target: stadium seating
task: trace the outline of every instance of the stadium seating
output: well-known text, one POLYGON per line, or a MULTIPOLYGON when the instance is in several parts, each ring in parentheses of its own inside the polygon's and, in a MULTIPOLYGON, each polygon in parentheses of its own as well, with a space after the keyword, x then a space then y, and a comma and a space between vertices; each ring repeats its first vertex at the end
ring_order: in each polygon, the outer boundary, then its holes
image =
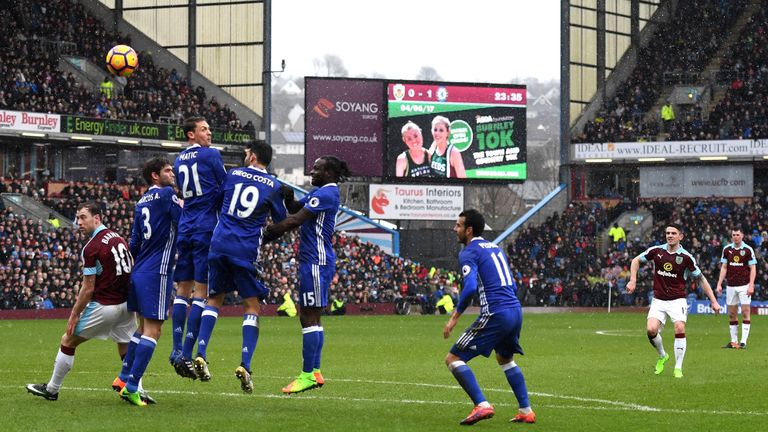
MULTIPOLYGON (((665 74, 684 73, 688 74, 700 72, 712 59, 727 37, 729 29, 744 8, 745 1, 725 2, 714 0, 699 0, 679 3, 672 20, 660 26, 647 46, 640 50, 636 67, 628 78, 619 88, 614 98, 605 101, 595 118, 588 122, 580 134, 572 136, 572 142, 621 142, 654 140, 661 130, 661 126, 657 120, 646 120, 646 115, 657 102, 666 83, 665 74)), ((668 137, 675 140, 705 139, 705 133, 700 134, 703 113, 689 117, 678 119, 668 137)))
POLYGON ((130 45, 130 37, 108 31, 103 24, 87 13, 80 3, 65 1, 42 1, 21 0, 12 2, 0 2, 0 28, 5 29, 0 36, 0 109, 79 115, 91 117, 153 122, 168 118, 178 121, 192 115, 204 115, 212 127, 254 130, 252 122, 243 125, 227 105, 222 105, 214 98, 208 99, 204 87, 193 88, 176 70, 169 71, 155 66, 150 53, 140 53, 140 67, 127 83, 124 93, 107 98, 96 89, 81 86, 71 74, 62 72, 58 67, 58 54, 82 56, 99 65, 103 64, 105 54, 112 46, 122 42, 130 45))
MULTIPOLYGON (((6 281, 0 304, 1 309, 43 308, 43 300, 50 297, 53 307, 69 307, 74 299, 75 288, 81 279, 79 253, 84 240, 79 232, 66 229, 50 231, 43 226, 46 222, 29 221, 5 209, 0 218, 0 267, 0 280, 6 281), (28 254, 31 258, 29 264, 24 259, 28 254)), ((335 248, 337 255, 337 273, 330 296, 343 298, 346 303, 392 302, 399 298, 410 295, 429 301, 429 294, 439 288, 450 293, 458 294, 458 274, 441 269, 430 269, 410 259, 394 257, 384 253, 378 246, 362 242, 357 237, 340 233, 335 238, 335 248)), ((88 201, 95 201, 104 203, 103 223, 129 239, 134 206, 141 193, 140 188, 113 183, 71 182, 53 196, 44 196, 45 185, 34 185, 28 180, 5 180, 0 183, 0 192, 13 192, 38 197, 47 205, 73 220, 78 205, 88 201)), ((262 263, 265 283, 273 290, 268 302, 281 303, 284 292, 290 288, 296 294, 297 274, 298 232, 292 232, 275 242, 264 246, 262 263)), ((228 304, 238 302, 235 294, 227 299, 228 304)))

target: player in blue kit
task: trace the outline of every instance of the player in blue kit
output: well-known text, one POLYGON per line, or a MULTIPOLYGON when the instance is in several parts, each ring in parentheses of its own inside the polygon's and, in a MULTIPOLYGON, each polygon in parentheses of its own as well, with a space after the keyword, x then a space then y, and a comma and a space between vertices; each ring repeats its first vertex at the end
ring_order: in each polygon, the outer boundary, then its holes
POLYGON ((521 306, 516 296, 516 285, 511 275, 506 257, 497 246, 481 238, 485 225, 484 217, 477 210, 466 210, 459 214, 454 230, 460 243, 466 246, 460 253, 459 258, 464 284, 458 304, 443 331, 444 338, 448 338, 474 296, 478 297, 480 304, 480 314, 471 326, 464 331, 445 358, 445 362, 457 381, 470 397, 475 405, 474 410, 459 424, 470 425, 494 416, 495 412, 482 393, 472 371, 466 363, 478 355, 489 356, 495 349, 497 361, 505 375, 518 401, 519 409, 512 422, 535 423, 535 414, 531 409, 524 377, 520 369, 513 360, 514 353, 524 354, 519 339, 523 319, 521 306))
POLYGON ((197 340, 201 317, 208 294, 208 254, 211 236, 218 219, 218 212, 221 202, 221 186, 227 174, 219 151, 211 147, 211 133, 208 123, 201 117, 195 117, 185 120, 184 131, 188 139, 189 146, 179 154, 175 161, 174 170, 178 187, 181 192, 184 203, 178 230, 178 260, 174 278, 177 283, 177 289, 172 312, 173 336, 173 348, 170 360, 179 375, 195 379, 199 376, 204 381, 211 379, 203 364, 194 369, 191 359, 193 348, 197 340), (187 319, 187 309, 191 297, 192 304, 187 319), (184 337, 185 319, 187 331, 184 337))
POLYGON ((150 186, 137 203, 130 241, 131 254, 135 257, 135 265, 131 275, 132 285, 128 301, 129 310, 138 312, 140 320, 139 328, 132 338, 119 377, 114 380, 113 388, 120 392, 120 397, 135 405, 144 406, 146 402, 155 403, 152 399, 146 397, 142 399, 139 390, 139 383, 151 359, 160 336, 163 323, 167 320, 172 290, 172 282, 176 249, 176 231, 182 211, 180 202, 172 186, 176 180, 169 161, 161 157, 155 157, 145 163, 143 169, 143 177, 150 186))
POLYGON ((251 361, 259 337, 258 318, 260 304, 270 293, 260 280, 257 262, 268 213, 275 222, 282 221, 286 215, 280 183, 265 170, 272 160, 272 148, 263 139, 250 142, 245 150, 245 167, 230 170, 223 185, 223 199, 219 221, 213 233, 208 259, 210 270, 208 303, 203 311, 198 342, 198 352, 194 366, 203 365, 207 371, 206 355, 211 335, 217 319, 219 310, 227 293, 237 290, 243 299, 245 309, 242 327, 241 362, 234 375, 241 381, 241 389, 248 394, 254 389, 251 378, 251 361))
POLYGON ((291 214, 283 222, 268 226, 269 237, 282 235, 286 231, 300 226, 299 267, 299 291, 300 317, 303 339, 303 364, 301 374, 293 381, 283 388, 282 392, 287 394, 303 392, 324 385, 324 379, 320 371, 321 354, 324 341, 324 331, 320 321, 322 310, 328 303, 328 291, 335 272, 335 254, 331 241, 335 229, 336 217, 340 204, 340 196, 338 184, 346 179, 351 174, 346 162, 334 156, 322 156, 315 161, 311 173, 311 184, 317 188, 299 200, 295 200, 292 193, 286 193, 285 204, 291 214))

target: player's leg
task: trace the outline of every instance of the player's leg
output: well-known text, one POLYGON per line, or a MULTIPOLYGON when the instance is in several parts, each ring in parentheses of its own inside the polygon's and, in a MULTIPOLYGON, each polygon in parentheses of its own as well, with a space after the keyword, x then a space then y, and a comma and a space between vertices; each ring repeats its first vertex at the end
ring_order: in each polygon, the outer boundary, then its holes
POLYGON ((321 364, 322 352, 325 340, 324 333, 324 329, 320 321, 322 313, 322 309, 327 306, 329 298, 330 285, 335 272, 335 263, 328 265, 319 267, 320 281, 321 290, 320 295, 322 300, 320 304, 320 310, 317 319, 317 343, 314 356, 313 365, 313 373, 318 387, 324 386, 324 378, 321 372, 321 364))
POLYGON ((174 273, 174 280, 176 283, 176 294, 173 303, 171 317, 173 342, 171 354, 169 359, 172 365, 176 366, 175 364, 176 358, 181 355, 185 333, 184 329, 187 319, 187 314, 194 288, 194 264, 190 242, 186 238, 180 237, 177 242, 177 248, 178 256, 174 273))
POLYGON ((63 381, 73 366, 76 347, 88 339, 77 336, 68 336, 65 334, 61 337, 60 347, 55 360, 52 375, 47 384, 27 384, 26 390, 34 395, 39 396, 52 401, 58 399, 58 393, 63 381))
POLYGON ((519 366, 514 362, 513 358, 514 354, 523 354, 523 350, 519 343, 519 338, 522 325, 522 308, 517 308, 502 313, 507 316, 506 323, 509 329, 509 333, 499 341, 495 348, 496 352, 496 360, 504 373, 508 383, 513 391, 518 402, 518 414, 511 420, 512 422, 535 423, 536 419, 535 413, 531 409, 525 378, 519 366))
POLYGON ((657 352, 659 357, 656 363, 654 373, 658 375, 663 372, 665 363, 669 359, 669 355, 665 352, 661 335, 661 331, 666 321, 666 314, 663 309, 664 301, 653 299, 651 303, 647 317, 647 336, 650 343, 657 352))
POLYGON ((262 299, 256 296, 250 296, 243 299, 244 310, 242 329, 241 363, 235 370, 235 375, 240 382, 242 390, 246 393, 252 393, 253 389, 251 366, 252 359, 258 342, 259 334, 259 321, 258 316, 262 299))
POLYGON ((140 342, 144 329, 144 321, 143 317, 139 316, 139 326, 132 336, 128 344, 126 353, 123 359, 122 368, 117 378, 113 381, 112 386, 114 390, 119 392, 125 385, 129 378, 135 359, 135 352, 136 348, 140 342))
POLYGON ((686 352, 687 346, 686 332, 687 310, 687 302, 684 298, 667 302, 667 308, 666 312, 674 324, 675 336, 674 348, 675 364, 674 374, 675 378, 682 378, 682 366, 686 352))
POLYGON ((318 387, 317 379, 314 374, 315 363, 318 358, 321 345, 321 334, 323 330, 320 324, 322 309, 327 303, 327 287, 330 281, 327 270, 329 266, 320 266, 315 264, 299 263, 299 315, 302 328, 302 355, 303 361, 301 374, 293 381, 282 389, 283 393, 298 393, 318 387))
POLYGON ((742 333, 741 337, 740 348, 745 349, 747 345, 747 342, 749 335, 751 327, 751 296, 747 295, 747 286, 740 294, 740 298, 742 319, 742 333))
POLYGON ((194 347, 198 339, 201 320, 208 296, 208 278, 209 274, 208 258, 211 233, 201 233, 192 241, 194 270, 194 291, 192 299, 192 305, 190 309, 187 321, 187 329, 182 350, 182 359, 191 359, 194 347))
POLYGON ((139 342, 135 350, 134 359, 130 373, 124 387, 120 392, 120 397, 134 405, 143 406, 147 404, 147 398, 154 404, 154 400, 143 395, 140 386, 141 380, 152 357, 161 334, 161 328, 164 321, 154 318, 144 317, 144 322, 142 334, 139 342))
POLYGON ((730 341, 722 348, 739 348, 738 339, 738 318, 739 296, 736 287, 728 286, 726 288, 726 303, 728 312, 730 341))

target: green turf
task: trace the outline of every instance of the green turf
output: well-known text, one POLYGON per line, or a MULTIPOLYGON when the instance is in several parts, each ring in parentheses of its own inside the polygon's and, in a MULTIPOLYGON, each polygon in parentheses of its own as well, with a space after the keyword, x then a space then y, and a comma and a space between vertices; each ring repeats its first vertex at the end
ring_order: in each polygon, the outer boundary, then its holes
MULTIPOLYGON (((177 377, 168 363, 170 330, 163 338, 145 377, 145 385, 159 404, 140 409, 121 401, 109 387, 120 366, 113 342, 90 341, 78 349, 76 362, 55 403, 25 393, 24 384, 47 382, 65 322, 54 320, 28 321, 0 321, 0 405, 3 411, 3 431, 129 430, 134 431, 216 431, 385 430, 442 431, 459 429, 458 423, 473 407, 442 362, 446 351, 473 318, 465 315, 449 341, 441 338, 445 317, 410 316, 352 317, 325 317, 326 341, 322 369, 327 381, 324 388, 288 397, 279 392, 300 370, 301 339, 297 319, 264 317, 253 366, 254 394, 244 395, 233 373, 240 360, 240 319, 219 319, 208 354, 213 381, 203 383, 177 377)), ((720 349, 728 338, 727 318, 695 315, 689 318, 687 353, 682 381, 672 378, 673 358, 662 375, 654 376, 655 353, 644 336, 644 314, 528 314, 525 319, 522 342, 527 354, 516 359, 525 374, 538 422, 534 425, 508 424, 517 404, 496 362, 482 357, 469 362, 489 400, 497 409, 496 417, 473 426, 480 430, 661 431, 760 430, 768 420, 768 393, 763 389, 768 375, 768 332, 761 317, 755 317, 748 351, 720 349)), ((671 356, 672 334, 669 328, 662 334, 671 356)))

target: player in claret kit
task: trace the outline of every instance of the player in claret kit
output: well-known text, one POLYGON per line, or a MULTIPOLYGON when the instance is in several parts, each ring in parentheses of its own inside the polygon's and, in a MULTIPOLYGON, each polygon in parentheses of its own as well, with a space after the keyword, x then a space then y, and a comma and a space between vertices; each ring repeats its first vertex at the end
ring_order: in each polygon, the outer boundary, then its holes
POLYGON ((258 316, 261 302, 270 294, 261 281, 257 264, 265 225, 268 214, 276 222, 282 221, 286 214, 280 182, 265 170, 272 160, 272 148, 263 139, 250 142, 245 150, 244 167, 231 169, 227 174, 223 187, 223 199, 219 221, 213 233, 208 260, 210 268, 208 303, 203 311, 198 342, 198 356, 195 363, 207 363, 206 357, 211 335, 226 294, 236 290, 243 299, 244 311, 242 334, 241 363, 235 370, 235 375, 240 381, 242 391, 252 393, 251 362, 259 337, 258 316))
POLYGON ((724 348, 746 349, 751 323, 750 317, 751 297, 754 292, 754 284, 756 276, 756 266, 757 262, 755 252, 750 246, 743 242, 743 231, 739 228, 733 228, 731 232, 732 243, 726 245, 722 252, 721 259, 721 267, 716 289, 718 295, 722 295, 722 282, 727 279, 726 300, 729 318, 730 341, 724 348), (742 333, 741 342, 738 341, 738 310, 741 304, 742 324, 742 333))
POLYGON ((627 285, 627 290, 630 294, 636 289, 637 275, 640 265, 649 262, 653 262, 653 297, 647 317, 647 337, 659 356, 655 368, 655 374, 660 375, 669 356, 664 349, 660 332, 668 317, 673 321, 675 334, 674 351, 675 359, 674 378, 683 378, 682 366, 687 346, 687 341, 685 332, 687 316, 686 286, 691 278, 698 279, 711 303, 712 310, 717 314, 721 309, 708 282, 697 265, 693 256, 681 246, 680 242, 684 235, 681 225, 669 224, 665 230, 666 244, 651 247, 633 259, 630 268, 630 280, 627 285))
POLYGON ((211 378, 205 362, 192 363, 193 348, 197 340, 201 317, 208 294, 208 256, 211 236, 218 219, 218 213, 221 202, 221 185, 227 175, 219 150, 211 147, 211 131, 207 122, 201 117, 194 117, 185 120, 184 129, 189 146, 180 153, 174 164, 174 174, 184 202, 182 214, 178 229, 178 259, 173 280, 177 282, 177 290, 172 309, 173 345, 170 361, 179 375, 194 379, 198 377, 204 382, 211 378), (190 295, 192 304, 187 318, 187 307, 190 301, 190 295), (184 329, 185 319, 187 329, 185 336, 184 329))
POLYGON ((138 312, 140 320, 139 330, 133 335, 120 375, 113 382, 113 388, 120 393, 121 398, 135 405, 143 406, 147 402, 154 403, 153 399, 145 397, 143 401, 137 387, 151 359, 160 336, 163 323, 168 319, 176 248, 176 233, 179 219, 182 211, 179 200, 172 186, 176 181, 169 161, 161 157, 154 157, 144 164, 142 174, 149 187, 136 205, 130 243, 131 252, 135 259, 131 290, 128 303, 129 309, 138 312))
POLYGON ((100 204, 92 202, 81 205, 77 210, 76 217, 79 230, 89 238, 81 253, 83 264, 83 277, 81 286, 67 323, 66 331, 61 340, 60 349, 56 357, 52 376, 47 384, 28 384, 26 388, 28 392, 49 400, 57 400, 60 387, 64 379, 73 366, 76 347, 90 339, 111 339, 116 341, 121 358, 125 358, 129 342, 137 327, 134 313, 128 311, 127 304, 133 260, 127 243, 119 235, 102 224, 100 204))
POLYGON ((535 423, 536 415, 531 409, 525 380, 522 372, 513 359, 514 354, 524 354, 519 342, 523 318, 521 305, 516 296, 516 285, 511 275, 506 257, 497 246, 481 237, 485 226, 484 217, 476 210, 471 209, 461 212, 454 228, 459 242, 466 246, 460 253, 459 258, 464 284, 457 307, 444 327, 443 336, 447 339, 475 295, 480 300, 480 314, 471 326, 464 331, 445 358, 445 363, 463 389, 470 397, 476 406, 460 425, 470 425, 494 416, 495 410, 484 396, 472 371, 466 363, 478 355, 489 356, 492 351, 496 351, 496 359, 517 399, 519 409, 512 422, 535 423))

